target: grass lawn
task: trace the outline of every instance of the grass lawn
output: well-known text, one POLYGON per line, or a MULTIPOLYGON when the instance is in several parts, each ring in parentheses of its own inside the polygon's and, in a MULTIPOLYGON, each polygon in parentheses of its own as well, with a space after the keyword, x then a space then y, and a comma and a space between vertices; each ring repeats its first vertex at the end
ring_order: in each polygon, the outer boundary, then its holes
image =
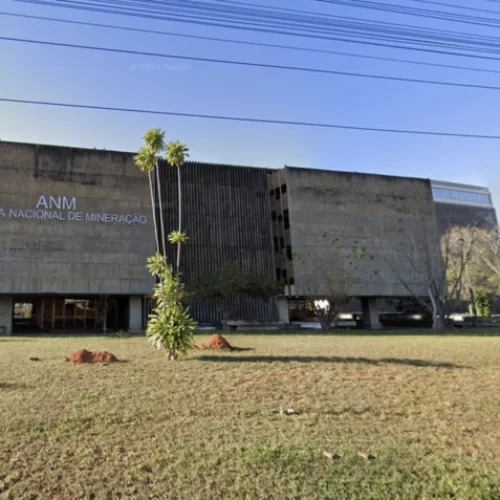
POLYGON ((10 499, 255 499, 500 499, 500 337, 434 336, 246 335, 226 335, 231 344, 253 350, 220 354, 197 350, 177 363, 168 362, 164 353, 152 350, 145 338, 64 337, 60 338, 0 338, 0 498, 10 499), (126 362, 105 366, 75 366, 63 362, 63 357, 80 348, 109 350, 126 362), (286 417, 274 412, 291 407, 302 413, 286 417), (361 459, 357 452, 374 454, 374 460, 361 459), (322 452, 337 453, 341 457, 330 461, 322 452), (40 361, 28 360, 35 355, 40 361))

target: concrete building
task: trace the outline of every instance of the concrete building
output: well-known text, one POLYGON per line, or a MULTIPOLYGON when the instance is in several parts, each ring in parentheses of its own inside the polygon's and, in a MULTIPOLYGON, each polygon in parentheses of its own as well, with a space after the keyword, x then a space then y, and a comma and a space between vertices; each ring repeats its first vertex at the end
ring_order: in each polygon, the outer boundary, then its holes
POLYGON ((0 324, 7 333, 12 332, 13 324, 49 331, 60 330, 100 330, 104 320, 99 303, 104 296, 114 296, 114 305, 107 318, 108 328, 142 329, 142 296, 151 290, 153 282, 145 271, 145 258, 153 253, 154 244, 148 181, 134 166, 132 154, 82 149, 0 142, 0 324), (14 303, 30 303, 34 306, 31 318, 13 318, 14 303))
MULTIPOLYGON (((182 169, 184 227, 190 238, 183 249, 181 270, 188 285, 201 277, 212 276, 229 265, 285 283, 283 296, 265 302, 241 298, 229 304, 217 300, 192 303, 192 315, 201 323, 218 324, 229 306, 232 316, 242 320, 287 321, 294 302, 328 294, 324 275, 315 264, 321 260, 331 271, 349 256, 354 244, 366 248, 367 255, 359 261, 357 283, 352 283, 350 293, 360 297, 366 327, 378 328, 377 298, 408 296, 408 292, 397 276, 403 276, 426 294, 425 283, 405 257, 409 233, 422 251, 435 246, 446 221, 485 220, 495 213, 487 190, 416 179, 286 167, 281 170, 188 162, 182 169), (441 188, 487 196, 471 199, 451 199, 441 188), (335 253, 326 239, 331 237, 337 238, 335 253)), ((0 333, 29 331, 98 331, 103 328, 141 330, 147 321, 147 298, 153 284, 145 266, 146 258, 154 253, 154 235, 148 178, 136 169, 131 153, 0 142, 0 333)), ((165 223, 167 232, 177 228, 176 170, 161 163, 165 223)), ((174 248, 168 258, 174 261, 174 248)))
MULTIPOLYGON (((423 275, 417 274, 406 257, 411 238, 415 240, 414 247, 420 253, 415 260, 422 261, 429 249, 439 249, 439 232, 430 181, 426 180, 287 167, 270 175, 269 181, 277 277, 286 282, 285 294, 292 302, 309 297, 333 296, 346 292, 361 299, 365 327, 379 328, 377 298, 403 297, 410 295, 403 282, 412 283, 412 289, 425 296, 428 286, 423 275), (366 254, 346 270, 345 264, 352 260, 353 245, 366 249, 366 254), (345 273, 352 277, 349 290, 340 289, 345 273)), ((436 265, 442 265, 439 256, 436 265)))

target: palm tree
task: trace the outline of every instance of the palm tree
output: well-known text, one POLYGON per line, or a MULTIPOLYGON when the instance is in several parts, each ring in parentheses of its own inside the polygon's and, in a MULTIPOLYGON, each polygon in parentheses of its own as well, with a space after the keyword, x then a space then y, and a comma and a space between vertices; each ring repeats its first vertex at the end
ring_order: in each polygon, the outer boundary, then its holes
POLYGON ((188 153, 189 149, 179 141, 169 143, 166 149, 166 158, 170 165, 177 168, 178 186, 178 231, 174 231, 169 237, 169 240, 173 243, 178 245, 177 252, 176 272, 179 273, 180 269, 181 245, 187 240, 187 236, 182 231, 182 202, 181 179, 181 172, 180 168, 184 163, 186 157, 190 157, 188 153))
POLYGON ((158 165, 159 158, 158 154, 164 150, 165 146, 164 140, 165 132, 160 129, 152 128, 146 132, 143 138, 145 144, 139 149, 138 153, 134 158, 136 165, 140 171, 149 173, 150 189, 153 214, 154 227, 156 242, 157 252, 166 256, 166 247, 162 197, 158 165), (155 192, 153 182, 154 169, 156 172, 156 181, 160 211, 161 243, 158 234, 158 227, 156 218, 155 201, 155 192))

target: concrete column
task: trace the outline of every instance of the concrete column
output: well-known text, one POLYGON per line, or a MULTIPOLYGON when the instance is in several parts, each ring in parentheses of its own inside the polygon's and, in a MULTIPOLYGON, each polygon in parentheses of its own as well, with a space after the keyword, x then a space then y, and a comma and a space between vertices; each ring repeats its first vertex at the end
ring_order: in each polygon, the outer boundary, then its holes
POLYGON ((0 335, 12 335, 13 308, 13 298, 10 296, 0 296, 0 335))
POLYGON ((142 331, 142 300, 141 296, 129 296, 129 321, 128 330, 131 332, 138 332, 142 331))
POLYGON ((289 313, 288 300, 285 298, 278 298, 278 306, 279 318, 280 322, 284 323, 285 324, 289 324, 290 322, 289 317, 289 313))
POLYGON ((381 329, 381 325, 379 319, 379 314, 377 302, 377 298, 373 297, 361 297, 361 303, 363 315, 363 324, 365 329, 374 330, 381 329))

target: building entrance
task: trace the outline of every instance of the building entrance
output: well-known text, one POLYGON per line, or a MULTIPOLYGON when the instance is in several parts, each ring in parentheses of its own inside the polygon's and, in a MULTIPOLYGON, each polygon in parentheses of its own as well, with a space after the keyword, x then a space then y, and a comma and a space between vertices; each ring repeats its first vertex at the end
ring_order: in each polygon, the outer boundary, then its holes
POLYGON ((100 296, 75 296, 71 297, 49 296, 16 297, 14 301, 13 314, 13 333, 56 332, 99 332, 106 333, 107 331, 126 330, 128 325, 128 297, 102 295, 100 296))

